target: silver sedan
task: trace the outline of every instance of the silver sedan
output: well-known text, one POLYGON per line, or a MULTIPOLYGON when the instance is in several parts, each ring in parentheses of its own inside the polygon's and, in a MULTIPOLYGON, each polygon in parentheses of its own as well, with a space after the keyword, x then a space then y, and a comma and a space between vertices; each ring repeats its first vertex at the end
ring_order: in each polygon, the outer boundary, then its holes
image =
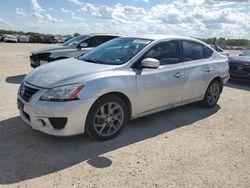
POLYGON ((227 58, 219 54, 208 45, 198 40, 185 37, 163 35, 137 36, 135 37, 123 37, 112 40, 98 47, 77 59, 73 58, 58 61, 44 65, 34 70, 26 76, 22 83, 18 92, 18 107, 20 111, 21 118, 34 129, 51 135, 66 136, 84 133, 85 132, 90 136, 99 140, 105 140, 110 139, 118 135, 128 120, 132 119, 179 106, 199 101, 206 107, 213 107, 217 102, 222 91, 223 85, 229 78, 229 70, 227 58))

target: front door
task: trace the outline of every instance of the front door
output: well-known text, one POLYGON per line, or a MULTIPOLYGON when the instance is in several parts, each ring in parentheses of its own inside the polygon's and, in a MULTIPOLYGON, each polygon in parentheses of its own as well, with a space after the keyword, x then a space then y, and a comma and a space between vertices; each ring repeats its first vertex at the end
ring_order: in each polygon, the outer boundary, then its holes
POLYGON ((144 55, 142 59, 149 58, 154 58, 160 61, 160 67, 156 69, 152 69, 146 68, 137 71, 136 82, 137 80, 137 113, 142 113, 159 108, 176 104, 182 102, 182 95, 184 84, 184 65, 180 61, 180 54, 179 41, 178 40, 174 41, 170 41, 162 42, 158 44, 153 47, 144 55))

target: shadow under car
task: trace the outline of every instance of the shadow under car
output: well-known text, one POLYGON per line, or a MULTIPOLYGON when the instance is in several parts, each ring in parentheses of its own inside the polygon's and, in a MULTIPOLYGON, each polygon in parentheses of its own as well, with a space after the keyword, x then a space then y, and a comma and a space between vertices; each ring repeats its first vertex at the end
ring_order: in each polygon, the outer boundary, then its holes
MULTIPOLYGON (((221 107, 218 105, 211 109, 201 108, 196 104, 189 105, 170 110, 165 111, 155 114, 130 121, 119 136, 111 140, 100 142, 92 140, 85 136, 81 135, 69 137, 59 137, 51 136, 32 130, 29 126, 24 124, 19 116, 0 121, 0 130, 1 134, 0 141, 0 184, 9 184, 16 183, 20 181, 39 177, 68 168, 84 161, 96 168, 104 168, 112 165, 112 160, 102 156, 104 154, 143 140, 148 139, 184 126, 187 126, 202 119, 206 118, 216 113, 221 107)), ((88 173, 83 171, 82 173, 88 173)))

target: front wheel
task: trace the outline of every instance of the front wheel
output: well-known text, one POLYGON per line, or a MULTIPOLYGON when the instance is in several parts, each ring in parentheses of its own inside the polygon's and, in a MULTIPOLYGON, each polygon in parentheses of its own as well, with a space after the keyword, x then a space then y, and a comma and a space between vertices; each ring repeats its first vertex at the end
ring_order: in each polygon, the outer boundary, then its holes
POLYGON ((218 80, 213 80, 209 85, 206 92, 204 97, 202 101, 202 105, 205 107, 209 107, 208 108, 212 107, 216 105, 219 99, 222 89, 223 86, 222 85, 218 80))
POLYGON ((109 96, 105 96, 97 100, 91 108, 88 115, 86 123, 86 131, 89 136, 98 140, 106 140, 111 139, 118 135, 120 133, 128 119, 128 111, 126 106, 122 99, 116 96, 111 95, 109 96))

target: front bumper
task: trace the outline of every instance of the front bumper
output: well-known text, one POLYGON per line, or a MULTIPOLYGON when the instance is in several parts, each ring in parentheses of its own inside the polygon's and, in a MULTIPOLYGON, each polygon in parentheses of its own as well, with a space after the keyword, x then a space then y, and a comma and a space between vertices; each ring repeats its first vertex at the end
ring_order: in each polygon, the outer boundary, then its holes
POLYGON ((250 74, 248 75, 242 75, 231 73, 230 79, 235 80, 241 80, 246 81, 250 81, 250 74))
POLYGON ((231 78, 233 80, 242 80, 249 81, 250 79, 250 66, 248 65, 237 63, 232 63, 232 61, 230 65, 229 63, 231 78))
POLYGON ((27 102, 23 100, 21 96, 18 93, 18 100, 22 103, 21 107, 19 106, 20 115, 23 121, 29 125, 35 130, 37 130, 47 134, 58 136, 68 136, 85 133, 85 123, 87 116, 89 110, 96 99, 95 98, 78 100, 74 101, 66 102, 58 102, 40 101, 39 99, 41 95, 41 91, 39 91, 27 102), (64 128, 60 129, 57 129, 53 127, 49 119, 50 118, 66 118, 67 120, 64 128))

